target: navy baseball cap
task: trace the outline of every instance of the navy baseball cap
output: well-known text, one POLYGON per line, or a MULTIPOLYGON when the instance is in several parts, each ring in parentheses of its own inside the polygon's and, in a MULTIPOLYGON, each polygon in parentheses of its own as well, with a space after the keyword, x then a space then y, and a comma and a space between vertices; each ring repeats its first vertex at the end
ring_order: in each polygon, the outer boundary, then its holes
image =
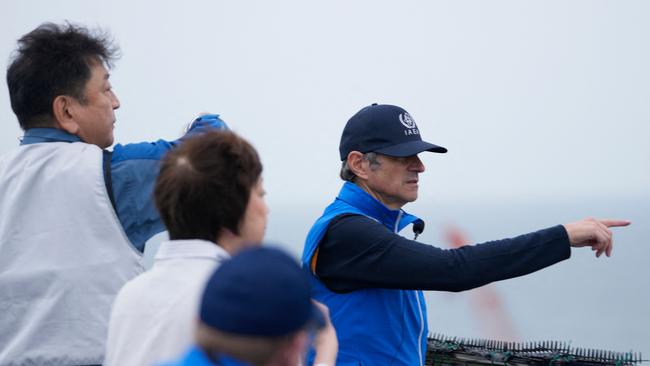
POLYGON ((304 328, 321 328, 325 323, 323 314, 311 301, 310 283, 306 273, 299 267, 298 263, 282 250, 264 247, 258 247, 242 251, 216 269, 207 282, 201 301, 200 312, 200 319, 203 324, 220 331, 245 336, 273 337, 287 335, 304 328))
POLYGON ((349 119, 343 131, 339 148, 341 161, 345 160, 351 151, 358 151, 363 153, 374 152, 395 157, 409 157, 425 151, 441 153, 446 153, 448 149, 422 140, 419 130, 414 120, 407 111, 400 107, 391 105, 381 105, 375 103, 360 110, 349 119))

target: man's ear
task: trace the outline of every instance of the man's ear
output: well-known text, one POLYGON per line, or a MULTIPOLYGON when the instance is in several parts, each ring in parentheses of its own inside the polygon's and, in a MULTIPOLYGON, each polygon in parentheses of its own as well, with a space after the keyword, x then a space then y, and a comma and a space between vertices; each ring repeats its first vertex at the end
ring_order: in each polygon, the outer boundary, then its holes
POLYGON ((368 160, 363 158, 363 153, 356 151, 351 151, 348 155, 347 160, 348 166, 353 173, 358 177, 362 179, 368 179, 367 171, 369 167, 368 160))
POLYGON ((75 119, 75 107, 79 102, 75 100, 72 97, 64 95, 59 95, 53 100, 52 107, 56 127, 74 135, 78 135, 79 131, 79 126, 75 119))

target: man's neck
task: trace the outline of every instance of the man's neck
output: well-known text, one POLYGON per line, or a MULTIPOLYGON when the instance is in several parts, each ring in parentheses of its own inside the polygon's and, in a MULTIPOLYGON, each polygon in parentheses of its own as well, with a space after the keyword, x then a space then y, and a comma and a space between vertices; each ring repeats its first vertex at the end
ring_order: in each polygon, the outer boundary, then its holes
POLYGON ((362 189, 372 197, 383 204, 383 205, 392 210, 396 210, 400 209, 405 205, 392 202, 390 202, 382 196, 382 194, 374 190, 369 186, 365 180, 357 178, 353 183, 357 185, 358 187, 362 189))

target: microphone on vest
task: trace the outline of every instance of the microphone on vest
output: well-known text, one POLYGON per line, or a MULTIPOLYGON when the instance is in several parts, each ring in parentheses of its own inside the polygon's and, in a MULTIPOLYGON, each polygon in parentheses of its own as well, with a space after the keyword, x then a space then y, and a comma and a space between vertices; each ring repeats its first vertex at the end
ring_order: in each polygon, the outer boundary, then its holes
POLYGON ((412 228, 415 235, 413 240, 416 240, 419 235, 424 231, 425 224, 424 221, 420 220, 418 220, 414 222, 412 228))

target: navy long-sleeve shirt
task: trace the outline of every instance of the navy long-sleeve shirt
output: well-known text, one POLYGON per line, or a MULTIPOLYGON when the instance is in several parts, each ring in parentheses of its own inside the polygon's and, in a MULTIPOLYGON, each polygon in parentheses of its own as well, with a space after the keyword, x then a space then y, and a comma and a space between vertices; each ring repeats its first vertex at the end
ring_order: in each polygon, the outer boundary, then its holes
POLYGON ((515 237, 447 250, 404 238, 392 232, 381 224, 365 216, 346 214, 333 219, 320 244, 315 272, 330 290, 343 293, 365 288, 383 288, 452 291, 457 292, 482 286, 491 282, 520 276, 534 272, 570 257, 570 244, 566 230, 560 225, 515 237))

